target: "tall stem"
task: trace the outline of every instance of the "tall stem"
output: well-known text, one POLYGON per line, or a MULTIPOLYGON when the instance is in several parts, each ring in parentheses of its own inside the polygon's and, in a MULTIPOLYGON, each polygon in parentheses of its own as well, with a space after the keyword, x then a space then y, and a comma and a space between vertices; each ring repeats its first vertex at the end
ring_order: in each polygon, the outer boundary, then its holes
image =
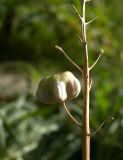
POLYGON ((85 6, 86 0, 81 0, 82 12, 82 27, 81 25, 82 32, 83 48, 83 53, 84 51, 83 56, 83 118, 82 122, 83 120, 82 133, 82 160, 90 160, 90 136, 89 119, 89 95, 90 93, 89 80, 90 82, 89 77, 89 71, 88 54, 88 49, 86 35, 86 30, 85 13, 85 6))

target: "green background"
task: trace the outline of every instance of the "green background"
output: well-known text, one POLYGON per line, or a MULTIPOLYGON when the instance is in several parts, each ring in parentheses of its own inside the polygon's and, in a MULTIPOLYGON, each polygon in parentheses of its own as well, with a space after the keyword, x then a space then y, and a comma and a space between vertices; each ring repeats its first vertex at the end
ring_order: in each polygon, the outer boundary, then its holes
MULTIPOLYGON (((81 37, 81 24, 73 9, 72 4, 74 4, 80 12, 80 4, 79 0, 29 0, 1 0, 0 3, 0 160, 81 160, 81 140, 82 136, 81 131, 74 126, 67 117, 63 108, 60 104, 50 105, 45 105, 38 102, 35 95, 39 80, 44 77, 68 70, 74 73, 77 78, 81 80, 81 74, 59 51, 54 48, 55 44, 62 46, 67 53, 76 63, 82 67, 83 61, 83 49, 81 44, 77 37, 79 34, 81 37)), ((104 121, 110 116, 114 116, 114 121, 107 122, 101 130, 91 138, 91 160, 117 160, 123 160, 123 76, 122 72, 123 64, 123 18, 122 14, 123 8, 121 0, 114 0, 110 1, 102 0, 92 0, 92 2, 88 2, 86 6, 86 20, 88 21, 97 16, 99 18, 87 27, 87 35, 89 51, 89 62, 90 67, 96 59, 102 47, 105 52, 98 63, 91 72, 91 76, 93 83, 90 99, 90 127, 92 132, 96 130, 100 125, 104 121)), ((74 116, 81 122, 82 112, 82 93, 75 99, 68 103, 69 108, 74 116)))

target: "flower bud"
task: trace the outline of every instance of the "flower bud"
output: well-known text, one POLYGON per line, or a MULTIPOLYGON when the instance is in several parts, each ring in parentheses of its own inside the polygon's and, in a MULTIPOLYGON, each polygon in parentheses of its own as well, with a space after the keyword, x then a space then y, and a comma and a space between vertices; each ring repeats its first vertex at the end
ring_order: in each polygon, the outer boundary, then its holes
POLYGON ((68 100, 70 100, 76 97, 80 92, 81 88, 79 80, 70 72, 68 71, 60 73, 59 73, 55 75, 44 79, 40 81, 36 95, 39 101, 46 104, 51 104, 64 102, 68 100))

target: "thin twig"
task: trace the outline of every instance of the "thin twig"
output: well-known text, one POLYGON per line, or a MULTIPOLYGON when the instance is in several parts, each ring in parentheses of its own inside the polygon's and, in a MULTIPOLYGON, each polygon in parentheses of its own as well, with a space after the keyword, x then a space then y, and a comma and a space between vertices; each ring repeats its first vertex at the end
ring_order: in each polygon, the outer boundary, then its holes
POLYGON ((79 35, 77 35, 77 36, 83 46, 83 41, 79 35))
POLYGON ((82 20, 82 18, 77 9, 74 5, 72 5, 76 13, 80 20, 82 20))
POLYGON ((91 20, 87 22, 86 21, 86 25, 90 24, 91 23, 99 17, 96 17, 91 20))
POLYGON ((95 134, 101 130, 101 129, 105 124, 106 123, 110 121, 114 120, 114 117, 107 117, 109 118, 105 120, 97 129, 97 130, 91 133, 90 136, 94 136, 95 134))
POLYGON ((65 103, 66 102, 62 103, 63 106, 66 112, 69 116, 71 120, 72 120, 74 124, 78 126, 80 129, 82 125, 72 116, 67 107, 65 103))
POLYGON ((56 45, 55 44, 55 48, 62 52, 65 57, 78 69, 82 74, 83 72, 83 70, 70 58, 65 52, 62 48, 56 45))
POLYGON ((95 66, 104 52, 104 50, 102 48, 98 57, 91 67, 88 69, 90 70, 95 66))

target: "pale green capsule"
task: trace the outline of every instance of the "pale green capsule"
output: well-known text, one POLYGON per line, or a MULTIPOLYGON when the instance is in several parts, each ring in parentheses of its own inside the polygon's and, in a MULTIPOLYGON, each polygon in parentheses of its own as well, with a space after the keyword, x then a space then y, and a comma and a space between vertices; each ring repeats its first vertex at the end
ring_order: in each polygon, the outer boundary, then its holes
POLYGON ((44 79, 40 81, 36 95, 39 101, 46 104, 51 104, 64 102, 71 99, 75 98, 80 92, 81 88, 79 80, 70 72, 68 71, 60 73, 59 73, 55 75, 44 79))

